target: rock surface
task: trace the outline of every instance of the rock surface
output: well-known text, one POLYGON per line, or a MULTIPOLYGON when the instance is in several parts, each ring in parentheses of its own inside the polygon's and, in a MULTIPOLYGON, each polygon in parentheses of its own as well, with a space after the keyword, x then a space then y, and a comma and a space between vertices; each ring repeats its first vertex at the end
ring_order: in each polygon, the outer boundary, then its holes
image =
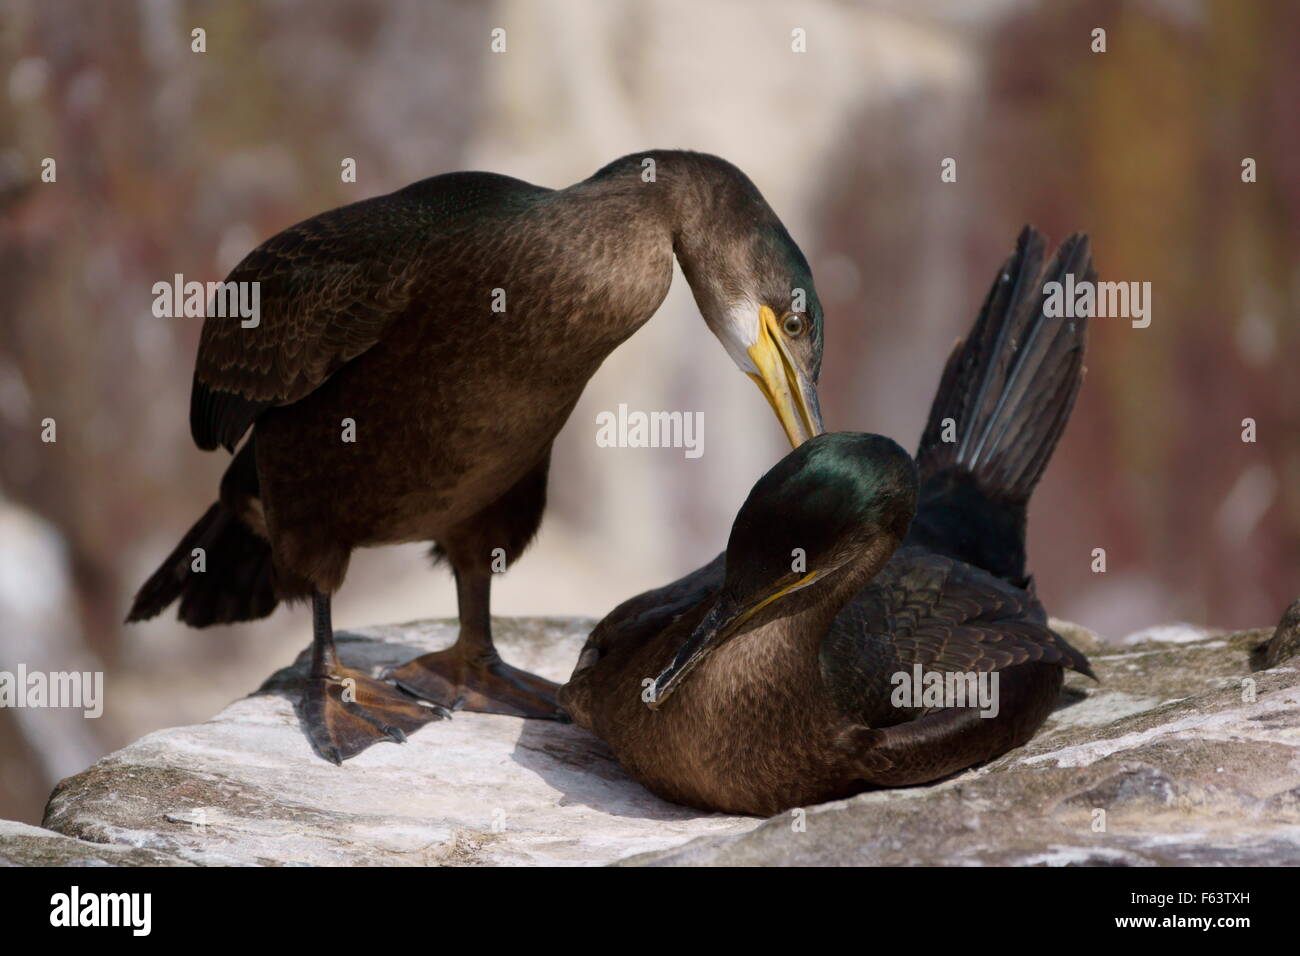
MULTIPOLYGON (((1161 640, 1107 644, 1086 630, 1058 622, 1054 625, 1091 657, 1101 684, 1070 674, 1059 707, 1034 741, 998 760, 931 786, 869 793, 765 821, 701 813, 662 802, 629 779, 598 740, 570 725, 464 713, 422 728, 404 746, 380 744, 338 768, 316 757, 302 734, 292 702, 293 682, 304 674, 305 656, 205 724, 154 732, 59 785, 48 805, 44 829, 0 822, 0 864, 545 864, 1300 864, 1300 658, 1252 673, 1251 654, 1273 629, 1230 634, 1161 630, 1161 640)), ((502 619, 495 623, 503 654, 513 662, 559 681, 566 676, 592 622, 575 619, 502 619)), ((424 622, 339 636, 343 662, 373 671, 451 643, 455 627, 447 622, 424 622)))
MULTIPOLYGON (((236 702, 208 723, 152 733, 59 785, 49 803, 44 826, 87 841, 145 848, 181 861, 203 864, 425 865, 434 864, 590 864, 680 845, 695 837, 747 831, 759 821, 706 815, 660 801, 629 780, 600 742, 573 725, 464 713, 425 726, 402 745, 380 743, 338 768, 315 755, 302 732, 294 706, 294 682, 306 673, 306 653, 293 666, 274 674, 257 694, 236 702)), ((503 655, 513 663, 556 680, 565 680, 593 622, 573 619, 496 620, 494 628, 503 655)), ((457 630, 451 622, 426 622, 338 635, 343 663, 379 674, 384 668, 451 644, 457 630)))
POLYGON ((174 855, 154 850, 118 844, 92 842, 65 836, 45 829, 14 821, 0 821, 0 866, 157 866, 188 865, 185 861, 174 855))

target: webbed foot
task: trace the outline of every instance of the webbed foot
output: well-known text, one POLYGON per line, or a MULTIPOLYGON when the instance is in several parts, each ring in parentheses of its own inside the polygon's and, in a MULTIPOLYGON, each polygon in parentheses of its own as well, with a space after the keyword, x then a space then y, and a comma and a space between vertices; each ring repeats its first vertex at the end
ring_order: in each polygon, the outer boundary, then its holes
POLYGON ((557 703, 558 684, 509 665, 495 655, 473 659, 456 647, 424 655, 388 672, 386 676, 409 693, 451 709, 568 722, 568 716, 557 703))
POLYGON ((349 668, 335 667, 327 677, 308 678, 302 702, 301 718, 308 737, 319 754, 336 764, 360 753, 376 742, 383 741, 405 742, 406 736, 428 722, 450 716, 450 712, 445 708, 415 700, 394 686, 349 668))

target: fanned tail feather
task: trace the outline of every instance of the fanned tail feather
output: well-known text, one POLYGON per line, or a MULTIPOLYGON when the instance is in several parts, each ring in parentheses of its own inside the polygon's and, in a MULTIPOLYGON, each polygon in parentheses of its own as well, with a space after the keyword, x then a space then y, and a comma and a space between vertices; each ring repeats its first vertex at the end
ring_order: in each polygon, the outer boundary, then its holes
POLYGON ((1073 274, 1075 282, 1096 280, 1086 236, 1077 233, 1063 242, 1044 271, 1042 267, 1045 243, 1037 231, 1027 226, 992 286, 970 335, 956 346, 946 365, 917 454, 922 486, 912 540, 1021 584, 1026 583, 1024 547, 1026 505, 1065 427, 1082 380, 1088 318, 1045 315, 1045 284, 1073 274))

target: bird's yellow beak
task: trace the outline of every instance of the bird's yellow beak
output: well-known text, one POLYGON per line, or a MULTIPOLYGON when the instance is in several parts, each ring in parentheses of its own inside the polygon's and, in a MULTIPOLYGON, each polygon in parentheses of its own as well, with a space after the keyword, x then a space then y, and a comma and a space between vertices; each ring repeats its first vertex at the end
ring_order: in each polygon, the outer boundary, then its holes
POLYGON ((824 431, 816 388, 806 373, 794 362, 785 343, 785 337, 774 311, 769 306, 761 306, 758 319, 759 329, 756 343, 747 350, 759 373, 749 375, 757 384, 776 414, 792 446, 796 447, 824 431))

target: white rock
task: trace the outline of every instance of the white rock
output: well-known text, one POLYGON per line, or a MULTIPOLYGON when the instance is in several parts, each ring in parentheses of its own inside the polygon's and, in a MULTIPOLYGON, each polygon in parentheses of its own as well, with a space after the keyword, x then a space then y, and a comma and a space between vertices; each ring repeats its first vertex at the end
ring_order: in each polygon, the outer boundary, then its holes
MULTIPOLYGON (((424 726, 403 745, 380 743, 338 767, 316 756, 305 737, 284 682, 303 673, 301 658, 297 670, 279 672, 267 683, 270 690, 235 702, 207 723, 152 733, 60 786, 45 823, 64 833, 159 851, 193 863, 234 865, 263 863, 327 865, 528 864, 602 864, 634 854, 671 848, 700 836, 742 833, 759 821, 702 813, 661 801, 630 780, 598 739, 573 725, 467 713, 424 726)), ((503 620, 496 621, 498 643, 505 659, 555 680, 565 679, 593 622, 577 619, 503 620)), ((456 627, 443 621, 366 630, 366 638, 340 634, 339 647, 344 662, 378 674, 383 668, 451 644, 456 627)))

